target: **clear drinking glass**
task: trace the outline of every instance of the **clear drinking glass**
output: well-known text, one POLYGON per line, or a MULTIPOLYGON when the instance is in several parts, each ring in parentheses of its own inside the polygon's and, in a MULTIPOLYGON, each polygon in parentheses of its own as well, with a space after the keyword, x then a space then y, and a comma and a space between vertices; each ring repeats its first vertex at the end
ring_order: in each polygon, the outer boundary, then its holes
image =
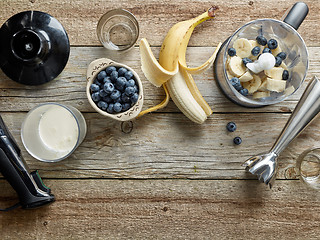
POLYGON ((22 124, 21 131, 21 135, 22 141, 28 153, 38 160, 46 162, 55 162, 60 161, 70 156, 81 143, 86 135, 87 128, 85 120, 80 111, 73 107, 55 103, 45 103, 33 108, 27 115, 22 124))
POLYGON ((305 151, 298 157, 296 166, 299 174, 300 174, 300 179, 308 186, 314 189, 316 189, 320 190, 320 148, 315 148, 313 149, 309 149, 305 151))
POLYGON ((137 40, 139 35, 139 25, 137 20, 133 14, 126 10, 122 9, 114 9, 104 14, 100 19, 97 25, 97 35, 99 40, 103 45, 106 48, 110 50, 123 51, 127 50, 133 47, 137 40))

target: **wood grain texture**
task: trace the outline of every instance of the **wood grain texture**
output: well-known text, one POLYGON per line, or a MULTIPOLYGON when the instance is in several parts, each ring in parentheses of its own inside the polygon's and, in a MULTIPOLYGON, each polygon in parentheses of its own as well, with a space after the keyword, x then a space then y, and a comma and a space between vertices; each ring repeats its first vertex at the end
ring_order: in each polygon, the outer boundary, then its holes
MULTIPOLYGON (((20 129, 25 113, 6 113, 1 115, 24 152, 22 153, 31 169, 39 169, 41 176, 52 178, 117 178, 126 179, 130 178, 143 179, 171 178, 182 179, 251 179, 256 177, 246 173, 241 165, 250 156, 269 150, 287 121, 289 114, 258 113, 254 114, 215 114, 202 125, 192 124, 182 113, 160 114, 151 114, 135 121, 122 124, 116 121, 101 116, 97 113, 88 113, 84 115, 88 126, 88 131, 85 140, 79 147, 68 159, 54 164, 40 162, 32 158, 24 149, 20 139, 20 129), (225 126, 229 121, 235 121, 238 127, 235 133, 228 133, 225 126), (244 140, 241 145, 235 146, 232 141, 235 136, 239 136, 244 140)), ((320 117, 306 129, 283 153, 279 159, 278 179, 294 179, 298 177, 295 167, 297 157, 306 149, 313 146, 318 146, 320 117)))
MULTIPOLYGON (((166 0, 130 1, 123 0, 117 1, 107 0, 103 1, 97 0, 76 0, 72 1, 62 0, 58 1, 52 0, 17 0, 13 2, 12 0, 2 0, 0 3, 0 24, 4 23, 11 16, 21 11, 32 10, 37 10, 46 12, 57 18, 65 28, 69 36, 72 45, 100 45, 96 35, 96 26, 99 19, 103 14, 109 10, 117 8, 123 8, 128 10, 136 16, 140 24, 140 37, 146 37, 152 45, 160 46, 164 37, 171 26, 180 21, 194 17, 198 15, 214 4, 219 6, 220 10, 216 15, 216 19, 211 21, 206 22, 196 29, 196 33, 190 41, 190 45, 195 46, 216 46, 218 42, 223 41, 228 37, 239 27, 249 21, 259 18, 271 18, 280 19, 285 14, 286 10, 294 4, 297 0, 269 0, 267 4, 262 1, 241 0, 229 1, 217 0, 213 1, 203 0, 193 0, 189 1, 183 0, 174 1, 166 0)), ((319 46, 317 31, 314 31, 319 20, 318 15, 320 8, 320 4, 318 0, 307 0, 306 2, 309 6, 310 12, 299 31, 305 40, 308 46, 319 46)))
MULTIPOLYGON (((49 185, 58 200, 51 205, 37 210, 27 211, 18 210, 0 214, 0 222, 9 224, 0 224, 1 240, 31 239, 179 239, 319 239, 320 205, 319 192, 310 191, 299 181, 278 181, 276 186, 271 191, 256 181, 205 181, 175 180, 142 181, 100 180, 45 180, 45 184, 49 185)), ((8 184, 4 180, 0 181, 1 194, 0 198, 1 206, 11 204, 16 201, 14 193, 8 184)))
MULTIPOLYGON (((164 97, 164 92, 162 88, 157 88, 148 82, 141 70, 141 66, 138 47, 127 53, 118 55, 108 53, 103 47, 72 47, 69 61, 63 72, 54 80, 46 84, 38 86, 26 86, 15 82, 6 77, 2 71, 0 71, 0 107, 1 111, 27 111, 41 103, 48 102, 57 102, 71 105, 84 112, 93 112, 94 110, 90 105, 86 97, 85 89, 86 85, 86 71, 89 63, 96 59, 106 57, 125 64, 133 68, 141 78, 144 90, 144 103, 143 110, 160 103, 164 97)), ((310 63, 308 74, 305 82, 297 93, 281 103, 263 108, 247 108, 241 107, 232 103, 221 93, 216 84, 213 75, 213 67, 209 68, 205 73, 198 75, 193 75, 199 89, 208 103, 212 108, 215 113, 222 112, 291 112, 294 108, 308 82, 313 75, 320 76, 320 47, 309 47, 310 63)), ((187 53, 187 59, 190 66, 198 66, 205 62, 213 52, 215 48, 211 47, 189 47, 187 53)), ((180 112, 171 101, 168 106, 159 112, 180 112)), ((159 48, 153 48, 154 55, 158 57, 159 48)))

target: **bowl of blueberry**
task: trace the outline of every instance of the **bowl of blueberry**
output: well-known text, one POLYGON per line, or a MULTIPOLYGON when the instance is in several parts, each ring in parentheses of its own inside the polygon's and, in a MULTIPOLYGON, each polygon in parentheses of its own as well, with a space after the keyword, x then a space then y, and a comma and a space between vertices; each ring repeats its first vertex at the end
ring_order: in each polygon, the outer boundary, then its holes
POLYGON ((242 106, 249 107, 259 107, 281 102, 296 92, 303 82, 306 76, 308 68, 308 54, 306 46, 302 38, 296 30, 302 22, 307 13, 307 9, 306 5, 299 5, 299 9, 293 7, 297 12, 302 11, 300 21, 291 21, 297 19, 296 15, 292 16, 292 11, 288 12, 288 17, 283 21, 272 19, 260 19, 249 22, 240 28, 230 37, 225 41, 216 58, 214 70, 215 78, 218 85, 224 94, 232 101, 242 106))
POLYGON ((142 108, 143 102, 143 90, 141 81, 137 73, 133 69, 128 66, 106 58, 102 58, 94 61, 88 66, 87 73, 87 84, 86 91, 88 100, 91 105, 98 113, 116 120, 123 121, 127 121, 137 117, 142 108))

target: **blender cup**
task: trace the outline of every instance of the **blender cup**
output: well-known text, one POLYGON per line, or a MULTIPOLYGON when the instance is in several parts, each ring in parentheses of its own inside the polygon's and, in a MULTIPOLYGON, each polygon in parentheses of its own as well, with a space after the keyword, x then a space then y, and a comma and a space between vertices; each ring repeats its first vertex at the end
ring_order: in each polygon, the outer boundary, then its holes
POLYGON ((306 46, 302 38, 296 30, 300 25, 308 13, 308 6, 300 1, 293 6, 288 14, 283 21, 272 19, 260 19, 249 22, 240 28, 230 37, 226 40, 217 55, 214 67, 214 73, 217 84, 225 95, 233 102, 245 107, 260 107, 280 102, 293 94, 300 87, 304 80, 307 73, 308 65, 308 54, 306 46), (276 39, 281 50, 286 53, 287 57, 283 62, 287 67, 289 73, 289 77, 286 81, 286 86, 284 91, 280 92, 270 92, 270 96, 256 99, 249 95, 245 96, 239 93, 231 84, 227 71, 228 49, 233 47, 233 43, 240 38, 245 38, 249 40, 255 40, 258 35, 262 35, 268 39, 276 39))

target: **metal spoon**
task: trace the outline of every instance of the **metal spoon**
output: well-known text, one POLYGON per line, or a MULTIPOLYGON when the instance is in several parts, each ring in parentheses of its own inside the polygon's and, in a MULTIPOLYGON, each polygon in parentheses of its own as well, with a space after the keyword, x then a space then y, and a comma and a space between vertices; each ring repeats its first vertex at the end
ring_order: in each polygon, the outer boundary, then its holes
POLYGON ((280 154, 289 144, 292 141, 305 129, 318 114, 320 111, 320 81, 315 75, 308 85, 296 107, 277 140, 271 149, 268 153, 263 153, 252 157, 245 161, 243 165, 246 169, 246 170, 255 175, 258 175, 260 181, 266 183, 271 188, 275 179, 277 168, 277 159, 280 154))

